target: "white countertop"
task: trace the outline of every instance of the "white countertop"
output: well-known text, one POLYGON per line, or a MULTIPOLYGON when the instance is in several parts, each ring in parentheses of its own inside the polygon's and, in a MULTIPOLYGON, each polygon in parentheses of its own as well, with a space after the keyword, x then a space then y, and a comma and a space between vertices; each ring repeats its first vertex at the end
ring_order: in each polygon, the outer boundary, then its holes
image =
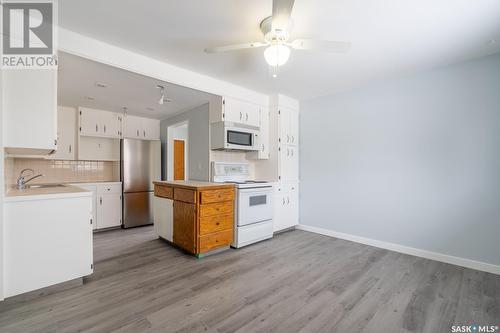
POLYGON ((16 188, 12 188, 7 191, 4 198, 5 202, 27 201, 30 200, 40 200, 55 199, 75 197, 89 196, 93 193, 77 186, 71 185, 64 185, 62 186, 52 187, 30 188, 20 190, 16 188))

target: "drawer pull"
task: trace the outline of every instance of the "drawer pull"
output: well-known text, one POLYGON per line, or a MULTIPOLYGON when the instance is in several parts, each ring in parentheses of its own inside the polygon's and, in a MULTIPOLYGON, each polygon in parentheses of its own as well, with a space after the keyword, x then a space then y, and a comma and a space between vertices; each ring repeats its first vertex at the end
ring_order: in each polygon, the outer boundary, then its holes
POLYGON ((220 222, 217 222, 216 224, 217 226, 220 225, 220 222))

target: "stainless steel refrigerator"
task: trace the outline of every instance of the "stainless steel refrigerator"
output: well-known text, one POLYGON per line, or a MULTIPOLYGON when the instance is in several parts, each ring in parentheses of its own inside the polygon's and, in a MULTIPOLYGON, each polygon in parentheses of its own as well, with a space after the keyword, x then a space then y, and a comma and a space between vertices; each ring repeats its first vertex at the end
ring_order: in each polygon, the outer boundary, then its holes
POLYGON ((161 179, 161 142, 158 140, 153 141, 130 139, 123 139, 121 149, 121 179, 123 186, 123 227, 126 228, 139 226, 153 224, 153 204, 154 192, 153 181, 161 179))

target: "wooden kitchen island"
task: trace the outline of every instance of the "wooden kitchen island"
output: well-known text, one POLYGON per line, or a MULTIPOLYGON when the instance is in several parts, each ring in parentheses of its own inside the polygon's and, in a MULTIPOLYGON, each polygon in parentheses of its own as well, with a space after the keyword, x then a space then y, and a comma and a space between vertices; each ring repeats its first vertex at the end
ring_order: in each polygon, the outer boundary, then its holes
POLYGON ((154 196, 173 200, 173 232, 172 243, 188 252, 201 257, 212 251, 229 247, 233 240, 235 187, 233 184, 228 184, 194 181, 154 181, 154 196))

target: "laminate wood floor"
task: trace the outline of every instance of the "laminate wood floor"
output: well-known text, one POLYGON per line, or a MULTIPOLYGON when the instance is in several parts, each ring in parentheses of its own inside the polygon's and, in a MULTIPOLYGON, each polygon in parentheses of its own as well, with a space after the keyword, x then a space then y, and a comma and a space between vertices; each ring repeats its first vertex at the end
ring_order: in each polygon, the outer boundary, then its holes
POLYGON ((81 286, 34 298, 15 297, 0 303, 0 332, 209 332, 213 333, 232 332, 384 332, 450 332, 451 325, 468 324, 500 325, 500 276, 449 265, 302 231, 285 232, 272 239, 238 250, 232 250, 199 260, 171 247, 155 237, 150 227, 100 233, 95 235, 95 272, 81 286))

